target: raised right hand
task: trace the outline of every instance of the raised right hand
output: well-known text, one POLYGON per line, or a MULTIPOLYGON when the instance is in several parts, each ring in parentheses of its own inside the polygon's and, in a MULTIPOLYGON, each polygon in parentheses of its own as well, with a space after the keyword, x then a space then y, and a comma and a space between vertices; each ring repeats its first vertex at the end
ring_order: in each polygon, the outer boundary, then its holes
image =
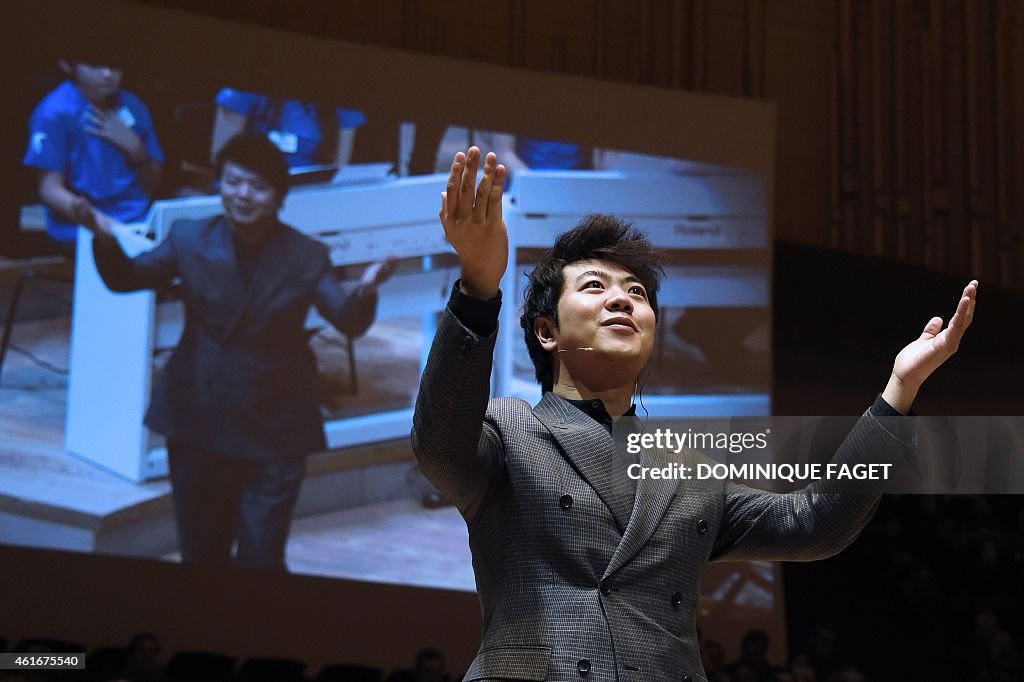
POLYGON ((458 152, 454 158, 446 190, 443 194, 439 216, 447 239, 459 255, 462 272, 461 287, 463 292, 476 298, 489 299, 497 295, 501 278, 506 270, 508 257, 508 237, 502 214, 502 195, 506 171, 505 166, 497 164, 495 153, 489 153, 485 159, 483 176, 475 192, 473 187, 480 159, 480 149, 474 146, 466 153, 458 152))
POLYGON ((963 336, 973 319, 979 283, 973 279, 965 287, 954 314, 944 330, 942 317, 933 317, 925 326, 921 336, 902 349, 896 358, 891 376, 881 396, 894 408, 903 414, 907 414, 921 386, 928 377, 957 351, 963 336))

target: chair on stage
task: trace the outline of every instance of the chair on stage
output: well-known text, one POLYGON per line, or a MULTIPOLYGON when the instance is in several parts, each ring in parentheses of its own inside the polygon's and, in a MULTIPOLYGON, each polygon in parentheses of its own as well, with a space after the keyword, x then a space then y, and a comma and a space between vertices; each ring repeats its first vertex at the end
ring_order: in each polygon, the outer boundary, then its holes
MULTIPOLYGON (((338 333, 339 338, 332 338, 336 335, 327 333, 323 337, 321 342, 339 347, 345 352, 348 362, 348 383, 347 394, 353 396, 358 395, 358 382, 354 348, 355 338, 347 335, 338 333)), ((321 380, 321 404, 327 404, 327 391, 338 384, 323 374, 321 380)), ((305 330, 308 342, 330 329, 325 325, 310 327, 305 330)))
MULTIPOLYGON (((66 259, 58 256, 34 259, 27 267, 23 268, 14 285, 8 304, 2 334, 0 338, 0 385, 2 385, 2 374, 7 354, 11 346, 11 340, 16 319, 18 307, 27 284, 37 280, 46 280, 72 284, 72 277, 59 271, 51 271, 51 269, 68 266, 66 259)), ((70 299, 67 303, 70 307, 70 299)))

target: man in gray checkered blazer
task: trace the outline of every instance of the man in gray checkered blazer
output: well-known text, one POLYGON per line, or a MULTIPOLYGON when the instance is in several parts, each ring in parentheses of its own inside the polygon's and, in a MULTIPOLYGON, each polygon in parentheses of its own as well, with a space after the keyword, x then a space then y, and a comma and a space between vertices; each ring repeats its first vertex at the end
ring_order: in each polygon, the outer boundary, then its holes
MULTIPOLYGON (((482 180, 473 192, 481 153, 475 146, 456 155, 439 215, 447 237, 460 257, 462 273, 438 327, 418 395, 411 437, 423 473, 457 506, 467 523, 483 617, 482 645, 464 680, 489 680, 704 681, 695 629, 698 587, 707 562, 730 560, 811 560, 834 555, 854 539, 876 508, 881 489, 865 494, 837 494, 828 481, 818 481, 805 491, 788 494, 767 493, 725 481, 633 480, 626 475, 627 449, 615 446, 612 430, 639 431, 631 400, 638 377, 650 357, 658 313, 657 296, 661 271, 656 252, 640 231, 609 216, 592 216, 561 237, 532 273, 521 325, 545 395, 533 409, 521 399, 489 399, 489 379, 500 304, 499 284, 506 267, 509 246, 500 207, 505 170, 491 153, 485 159, 482 180)), ((977 282, 969 283, 946 330, 937 317, 897 357, 889 383, 840 448, 832 461, 899 463, 913 448, 913 426, 903 420, 923 380, 955 351, 973 313, 977 282)), ((664 455, 641 450, 636 461, 643 466, 664 466, 664 455)), ((680 456, 684 463, 702 456, 692 452, 680 456)))

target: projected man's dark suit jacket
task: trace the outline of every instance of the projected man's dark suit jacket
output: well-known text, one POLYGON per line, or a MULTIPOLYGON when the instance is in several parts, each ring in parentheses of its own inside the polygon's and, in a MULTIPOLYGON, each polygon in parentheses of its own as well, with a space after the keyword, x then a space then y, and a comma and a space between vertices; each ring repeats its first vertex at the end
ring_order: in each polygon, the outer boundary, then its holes
POLYGON ((119 247, 105 248, 94 239, 96 265, 107 286, 116 292, 163 287, 180 277, 186 319, 183 334, 155 387, 145 422, 151 429, 200 449, 234 456, 264 459, 299 457, 326 448, 318 398, 317 368, 303 327, 311 304, 342 333, 357 337, 374 321, 376 295, 362 298, 345 292, 333 275, 326 246, 283 224, 273 233, 247 281, 238 266, 231 229, 223 216, 201 221, 182 221, 174 224, 163 243, 129 260, 119 247))
MULTIPOLYGON (((634 496, 624 473, 613 469, 613 439, 602 426, 571 404, 548 392, 533 410, 525 401, 507 398, 488 401, 490 366, 495 337, 480 338, 446 309, 441 321, 422 380, 414 417, 413 446, 423 471, 445 496, 453 500, 468 524, 476 581, 483 609, 482 645, 464 680, 655 681, 704 680, 694 627, 699 585, 706 563, 716 560, 808 560, 833 555, 853 540, 876 508, 879 495, 770 494, 723 481, 639 481, 631 514, 627 506, 634 496)), ((911 450, 869 414, 860 420, 832 461, 900 462, 911 450)), ((644 466, 664 466, 664 458, 645 451, 638 456, 644 466)))

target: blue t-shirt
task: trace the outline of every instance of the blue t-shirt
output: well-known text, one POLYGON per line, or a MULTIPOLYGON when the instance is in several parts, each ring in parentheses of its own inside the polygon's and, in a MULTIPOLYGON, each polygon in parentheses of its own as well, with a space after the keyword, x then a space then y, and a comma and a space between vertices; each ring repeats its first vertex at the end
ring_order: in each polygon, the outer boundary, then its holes
MULTIPOLYGON (((275 99, 265 95, 222 87, 216 98, 216 103, 228 110, 247 117, 246 127, 248 131, 266 135, 284 154, 290 167, 310 166, 319 163, 318 150, 326 135, 322 127, 316 104, 294 99, 275 99)), ((356 128, 366 123, 365 115, 359 110, 337 108, 335 114, 338 130, 356 128)))
POLYGON ((515 146, 516 155, 524 161, 528 168, 535 170, 563 170, 584 168, 583 148, 577 144, 551 140, 547 140, 517 136, 515 146))
MULTIPOLYGON (((135 169, 124 152, 108 140, 87 132, 86 128, 91 127, 85 116, 91 103, 71 81, 65 81, 45 96, 37 106, 30 119, 28 147, 22 161, 24 165, 47 171, 63 173, 67 188, 87 197, 95 207, 122 222, 133 222, 144 219, 151 201, 135 169)), ((150 113, 144 104, 132 93, 121 89, 114 97, 117 114, 139 137, 152 160, 162 164, 165 159, 155 133, 150 113)), ((70 241, 76 238, 77 226, 56 216, 47 207, 47 223, 49 235, 59 241, 70 241)))

